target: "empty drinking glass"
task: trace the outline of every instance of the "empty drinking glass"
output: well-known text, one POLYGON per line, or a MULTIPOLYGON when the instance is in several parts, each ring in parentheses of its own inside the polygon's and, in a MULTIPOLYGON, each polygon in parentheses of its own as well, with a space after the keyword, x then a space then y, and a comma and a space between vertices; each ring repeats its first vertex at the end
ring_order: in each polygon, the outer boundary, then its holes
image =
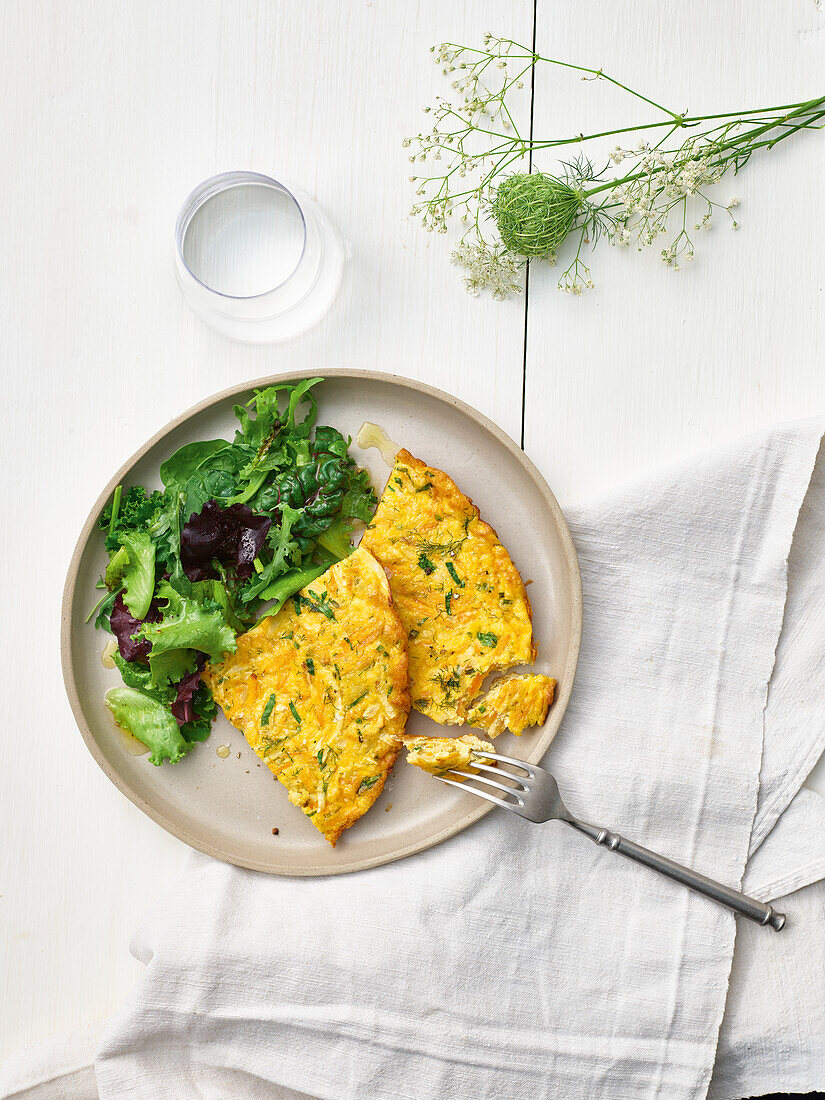
POLYGON ((258 173, 237 171, 214 176, 197 187, 185 201, 177 218, 175 244, 176 274, 185 299, 197 315, 215 330, 248 343, 272 342, 296 336, 316 322, 325 313, 339 288, 345 252, 333 225, 315 203, 277 180, 258 173))

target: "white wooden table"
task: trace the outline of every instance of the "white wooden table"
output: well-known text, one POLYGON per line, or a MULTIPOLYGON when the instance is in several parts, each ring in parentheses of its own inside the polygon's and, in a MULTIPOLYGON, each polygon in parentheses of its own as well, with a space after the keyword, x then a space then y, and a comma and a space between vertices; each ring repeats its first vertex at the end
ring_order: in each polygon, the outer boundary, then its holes
MULTIPOLYGON (((58 614, 63 576, 80 524, 111 471, 175 412, 231 383, 287 368, 322 373, 326 366, 348 365, 399 372, 450 390, 497 421, 537 462, 564 505, 764 424, 821 412, 825 406, 825 206, 822 201, 825 135, 805 135, 752 165, 723 192, 741 196, 739 235, 720 228, 703 240, 693 268, 674 276, 654 256, 601 248, 593 263, 598 288, 579 300, 556 293, 553 269, 534 269, 529 296, 502 304, 465 295, 442 238, 429 236, 405 219, 411 194, 401 138, 423 125, 419 108, 444 88, 427 48, 440 40, 478 41, 487 29, 531 42, 534 0, 420 0, 416 4, 382 0, 146 0, 142 3, 6 0, 0 11, 3 158, 0 289, 4 431, 2 615, 3 720, 0 783, 0 1058, 14 1048, 113 1012, 140 971, 127 949, 131 932, 188 852, 127 802, 98 770, 83 746, 64 699, 58 660, 58 614), (217 171, 239 167, 281 174, 312 194, 343 229, 353 250, 346 285, 334 309, 315 330, 289 345, 249 349, 216 335, 196 321, 180 300, 170 261, 175 210, 192 185, 217 171)), ((825 19, 809 0, 687 0, 678 6, 629 0, 536 0, 536 44, 556 56, 599 67, 679 107, 729 109, 807 98, 825 90, 825 19)), ((632 104, 606 88, 549 72, 536 81, 535 134, 638 121, 632 104)))

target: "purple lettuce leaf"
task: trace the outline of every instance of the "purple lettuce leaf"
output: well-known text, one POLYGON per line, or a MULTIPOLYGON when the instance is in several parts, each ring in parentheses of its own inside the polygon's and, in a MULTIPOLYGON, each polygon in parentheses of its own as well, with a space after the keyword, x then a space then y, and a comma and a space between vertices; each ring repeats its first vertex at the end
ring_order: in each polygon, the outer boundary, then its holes
POLYGON ((262 549, 272 522, 270 518, 255 513, 246 505, 238 503, 222 509, 215 500, 209 500, 199 512, 192 515, 181 531, 181 563, 188 578, 194 582, 216 576, 210 565, 215 560, 232 568, 239 578, 250 577, 253 568, 252 564, 262 549))
POLYGON ((143 638, 136 639, 132 637, 144 622, 158 622, 161 618, 161 613, 157 601, 153 600, 145 618, 140 620, 133 617, 123 602, 122 592, 117 597, 113 605, 110 617, 110 623, 111 629, 117 640, 119 652, 125 661, 133 661, 145 658, 150 651, 151 643, 143 638))
POLYGON ((170 705, 171 711, 180 727, 195 720, 196 714, 192 703, 192 699, 201 682, 201 670, 205 661, 199 661, 199 667, 182 679, 176 686, 176 698, 170 705))

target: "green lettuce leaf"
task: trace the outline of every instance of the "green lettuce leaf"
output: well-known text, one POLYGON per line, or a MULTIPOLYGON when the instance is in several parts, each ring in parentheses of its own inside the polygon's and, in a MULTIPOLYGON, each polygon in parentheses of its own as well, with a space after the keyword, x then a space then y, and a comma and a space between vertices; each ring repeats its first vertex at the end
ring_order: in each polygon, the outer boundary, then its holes
POLYGON ((183 736, 173 716, 166 706, 148 694, 130 687, 112 688, 107 694, 105 701, 118 725, 138 739, 150 749, 149 762, 159 766, 167 759, 173 763, 178 761, 189 751, 191 744, 183 736))
POLYGON ((161 687, 154 683, 151 671, 148 665, 132 661, 127 661, 116 651, 112 656, 126 686, 150 695, 159 701, 168 704, 175 699, 175 688, 169 685, 161 687))
POLYGON ((117 587, 121 584, 124 571, 129 562, 129 554, 125 547, 120 546, 111 556, 104 574, 104 579, 106 586, 110 589, 117 587))
POLYGON ((121 577, 125 590, 123 596, 124 603, 131 614, 137 619, 143 619, 148 612, 153 596, 155 584, 155 546, 147 533, 139 531, 123 532, 121 549, 116 553, 115 558, 124 550, 128 556, 128 562, 123 569, 121 577))
POLYGON ((143 619, 148 612, 152 599, 155 582, 155 547, 148 534, 140 531, 125 531, 120 534, 122 542, 118 549, 112 554, 104 576, 105 583, 111 589, 122 587, 124 591, 124 603, 132 615, 138 619, 143 619))
POLYGON ((316 564, 312 563, 291 570, 274 580, 259 596, 262 601, 275 600, 274 604, 265 611, 263 617, 275 614, 281 609, 288 599, 301 589, 323 574, 330 566, 331 562, 327 561, 316 564))
POLYGON ((223 613, 217 606, 209 607, 188 596, 181 595, 167 582, 162 582, 158 587, 158 597, 168 599, 161 622, 155 623, 145 623, 136 634, 151 642, 151 656, 156 658, 172 650, 192 649, 205 653, 213 660, 217 661, 227 652, 234 652, 236 648, 235 632, 227 623, 223 613))
POLYGON ((152 685, 158 688, 162 688, 169 684, 175 684, 188 674, 194 671, 197 663, 197 655, 193 649, 172 649, 165 652, 156 653, 153 648, 149 655, 149 666, 152 685))
POLYGON ((252 619, 248 616, 245 621, 239 614, 225 580, 215 578, 191 583, 192 595, 201 602, 206 604, 213 603, 218 605, 230 627, 239 634, 245 631, 251 624, 252 619))
POLYGON ((353 550, 351 542, 355 523, 349 518, 344 516, 339 516, 326 531, 319 536, 318 542, 321 547, 330 553, 335 560, 341 560, 349 556, 353 550))

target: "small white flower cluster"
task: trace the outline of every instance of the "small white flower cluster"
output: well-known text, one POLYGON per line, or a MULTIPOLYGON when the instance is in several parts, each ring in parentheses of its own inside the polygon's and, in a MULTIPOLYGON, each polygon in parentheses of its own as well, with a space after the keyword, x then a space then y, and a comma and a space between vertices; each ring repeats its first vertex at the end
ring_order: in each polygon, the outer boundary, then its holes
POLYGON ((697 199, 701 205, 701 214, 693 226, 694 230, 711 230, 714 209, 727 212, 733 229, 739 228, 731 211, 740 203, 737 197, 724 206, 710 199, 703 189, 718 183, 730 165, 719 157, 718 141, 701 142, 691 137, 678 150, 666 154, 643 143, 634 150, 615 147, 610 159, 615 166, 629 160, 634 163, 625 176, 610 189, 610 202, 618 205, 607 233, 612 244, 626 247, 635 244, 638 250, 649 246, 667 232, 670 216, 677 209, 681 211, 682 227, 676 236, 660 253, 663 262, 674 270, 679 270, 682 263, 693 261, 695 248, 687 229, 688 203, 697 199))
POLYGON ((559 281, 558 286, 563 292, 578 296, 586 289, 593 289, 594 285, 589 268, 578 257, 563 274, 559 281))
POLYGON ((444 42, 431 48, 433 59, 458 95, 456 104, 440 97, 424 109, 433 127, 403 140, 411 166, 426 162, 429 166, 408 177, 416 189, 410 215, 419 218, 427 232, 448 233, 448 218, 462 227, 464 232, 452 260, 469 270, 464 282, 471 294, 487 288, 498 299, 521 290, 520 271, 524 263, 492 239, 488 240, 490 181, 501 170, 503 150, 507 156, 507 165, 516 164, 526 153, 526 145, 514 125, 510 100, 505 106, 505 97, 524 86, 521 74, 532 67, 535 59, 530 51, 514 42, 487 34, 481 49, 444 42), (490 149, 490 134, 498 134, 497 153, 490 149), (517 65, 514 76, 507 71, 510 61, 517 65))
POLYGON ((465 289, 472 295, 477 297, 482 290, 489 290, 495 300, 503 300, 513 293, 521 293, 523 289, 522 272, 526 261, 500 248, 491 248, 483 242, 474 244, 463 240, 451 254, 451 262, 466 269, 464 280, 465 289))

